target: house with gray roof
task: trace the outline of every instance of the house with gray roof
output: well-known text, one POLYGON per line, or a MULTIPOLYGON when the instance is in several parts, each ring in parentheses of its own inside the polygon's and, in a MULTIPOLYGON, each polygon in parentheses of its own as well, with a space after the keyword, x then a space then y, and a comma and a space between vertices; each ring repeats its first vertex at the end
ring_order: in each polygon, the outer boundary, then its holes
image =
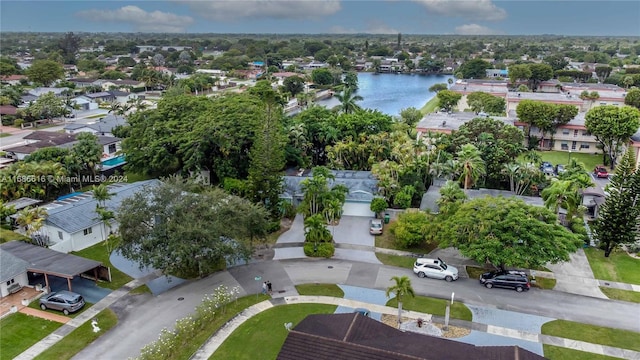
MULTIPOLYGON (((73 251, 78 251, 104 241, 111 232, 117 232, 118 225, 113 221, 109 224, 103 223, 95 209, 99 205, 92 192, 84 192, 42 206, 47 210, 48 215, 41 230, 48 238, 51 244, 48 248, 66 253, 73 251)), ((104 208, 116 212, 123 200, 132 196, 140 191, 144 191, 160 183, 154 179, 132 183, 119 183, 111 184, 107 188, 112 197, 104 202, 104 208)))
MULTIPOLYGON (((349 189, 343 209, 343 216, 360 216, 373 217, 374 213, 370 209, 370 203, 377 193, 378 189, 378 181, 370 171, 331 170, 336 179, 327 181, 330 189, 339 184, 344 185, 349 189)), ((298 206, 301 202, 304 196, 304 192, 301 184, 303 180, 311 178, 311 171, 306 170, 296 172, 292 172, 283 178, 283 191, 281 198, 291 201, 294 206, 298 206)))
POLYGON ((80 123, 74 123, 66 125, 64 129, 67 134, 76 134, 82 132, 88 132, 100 136, 107 136, 112 137, 114 136, 112 132, 113 128, 120 125, 126 125, 126 121, 124 117, 119 117, 112 114, 109 114, 95 122, 91 123, 84 124, 80 123))
POLYGON ((14 255, 7 251, 0 248, 0 297, 4 297, 9 295, 14 292, 13 289, 18 289, 25 285, 28 285, 28 280, 27 269, 30 263, 14 255))

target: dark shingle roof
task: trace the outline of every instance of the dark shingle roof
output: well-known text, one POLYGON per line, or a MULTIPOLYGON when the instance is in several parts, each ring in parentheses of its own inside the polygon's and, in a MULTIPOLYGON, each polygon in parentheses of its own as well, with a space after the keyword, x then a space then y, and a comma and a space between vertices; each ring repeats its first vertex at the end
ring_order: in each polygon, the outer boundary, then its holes
POLYGON ((516 346, 482 347, 431 336, 401 331, 369 318, 356 313, 349 314, 333 314, 309 315, 290 332, 277 358, 279 360, 407 360, 414 359, 437 360, 465 360, 469 359, 502 360, 516 359, 523 360, 539 360, 545 358, 516 346))
MULTIPOLYGON (((20 241, 11 241, 6 243, 0 244, 0 249, 9 253, 17 258, 21 259, 27 263, 26 271, 40 272, 68 278, 71 278, 102 265, 98 261, 87 259, 77 256, 60 252, 20 241)), ((4 267, 4 261, 1 266, 4 267)))
MULTIPOLYGON (((350 190, 346 196, 346 200, 357 201, 371 201, 377 192, 378 188, 378 180, 374 177, 370 171, 331 170, 336 179, 327 181, 330 188, 338 184, 344 185, 350 190)), ((302 190, 301 181, 312 177, 309 171, 302 176, 284 176, 283 192, 282 197, 287 198, 291 198, 295 196, 302 196, 304 192, 302 190)))
POLYGON ((29 263, 0 248, 0 282, 4 282, 14 278, 19 275, 27 271, 29 263))

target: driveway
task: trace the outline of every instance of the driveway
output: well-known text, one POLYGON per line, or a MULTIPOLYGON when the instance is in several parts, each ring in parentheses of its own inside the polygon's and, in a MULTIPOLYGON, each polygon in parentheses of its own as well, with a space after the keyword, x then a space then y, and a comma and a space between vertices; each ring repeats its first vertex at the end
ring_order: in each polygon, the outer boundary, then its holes
POLYGON ((375 241, 373 236, 369 234, 369 217, 343 216, 337 226, 329 226, 328 228, 333 233, 335 244, 347 244, 374 247, 375 245, 375 241))
POLYGON ((547 267, 553 272, 556 279, 556 284, 554 290, 605 299, 609 299, 599 290, 599 281, 595 279, 593 273, 583 249, 581 247, 577 252, 570 254, 570 261, 556 264, 548 264, 547 267))

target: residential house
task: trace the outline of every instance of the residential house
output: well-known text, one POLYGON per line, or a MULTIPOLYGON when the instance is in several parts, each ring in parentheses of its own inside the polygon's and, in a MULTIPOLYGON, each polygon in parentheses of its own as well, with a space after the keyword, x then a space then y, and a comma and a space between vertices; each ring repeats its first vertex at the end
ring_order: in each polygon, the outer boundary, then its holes
POLYGON ((109 114, 104 117, 99 119, 97 122, 85 124, 77 123, 69 124, 64 127, 65 132, 68 134, 77 134, 83 132, 88 132, 100 136, 106 136, 110 137, 113 136, 112 132, 113 128, 119 125, 125 125, 127 120, 123 117, 119 117, 113 114, 109 114))
MULTIPOLYGON (((557 128, 553 134, 546 133, 544 134, 536 127, 531 127, 531 136, 543 139, 539 145, 542 149, 595 154, 601 152, 597 147, 598 143, 595 137, 587 129, 585 125, 585 112, 580 112, 577 116, 566 124, 557 128), (553 144, 550 138, 553 136, 553 144)), ((523 129, 527 126, 527 124, 516 120, 515 125, 523 129)))
MULTIPOLYGON (((459 129, 461 125, 475 118, 486 116, 484 115, 478 115, 472 112, 457 112, 453 113, 441 112, 436 112, 425 115, 416 126, 418 139, 430 132, 450 134, 459 129)), ((506 124, 515 125, 516 119, 515 118, 491 116, 491 118, 502 121, 506 124)))
POLYGON ((145 87, 145 83, 141 81, 124 79, 126 80, 97 80, 97 84, 102 87, 104 91, 114 90, 127 91, 131 88, 136 88, 140 89, 145 87))
POLYGON ((35 131, 23 137, 24 143, 20 145, 4 149, 8 157, 18 160, 24 160, 24 158, 37 150, 48 147, 58 147, 65 144, 76 142, 75 135, 54 132, 42 131, 35 131))
POLYGON ((109 90, 111 91, 106 91, 114 97, 114 101, 118 102, 120 104, 125 104, 138 98, 140 96, 136 93, 134 93, 116 90, 109 90))
MULTIPOLYGON (((50 203, 43 206, 47 211, 48 215, 41 230, 48 237, 51 244, 48 248, 65 253, 82 250, 105 240, 111 232, 117 232, 118 224, 113 221, 109 224, 105 224, 100 218, 96 211, 96 207, 100 205, 91 192, 86 192, 50 203)), ((124 199, 128 198, 141 191, 147 191, 148 187, 158 186, 159 181, 154 179, 132 183, 117 183, 108 185, 108 192, 113 196, 104 202, 104 207, 112 211, 116 211, 124 199)))
POLYGON ((582 201, 582 205, 586 207, 586 215, 590 217, 590 219, 596 219, 599 213, 599 209, 602 204, 604 204, 606 195, 603 190, 597 187, 592 187, 581 190, 582 201))
POLYGON ((98 86, 97 79, 87 78, 71 78, 66 81, 72 82, 71 83, 75 84, 76 88, 82 88, 94 86, 98 86))
MULTIPOLYGON (((370 204, 378 190, 378 180, 374 177, 370 171, 331 170, 331 173, 335 176, 335 180, 329 180, 329 187, 331 188, 338 184, 344 185, 349 189, 343 209, 342 215, 349 216, 362 216, 371 217, 375 215, 370 209, 370 204)), ((302 169, 300 170, 289 170, 284 178, 283 192, 281 198, 289 201, 296 206, 300 204, 304 196, 301 181, 311 178, 311 171, 302 169)))
POLYGON ((0 116, 16 116, 18 108, 12 105, 1 105, 0 108, 0 116))
POLYGON ((508 78, 508 70, 504 69, 486 69, 486 77, 489 78, 508 78))
POLYGON ((300 74, 293 72, 278 72, 270 74, 277 80, 277 85, 281 85, 280 86, 284 84, 284 80, 289 77, 296 76, 300 76, 300 74))
POLYGON ((32 95, 36 97, 39 97, 45 94, 52 92, 57 96, 62 97, 66 96, 64 94, 71 91, 71 89, 64 87, 60 88, 52 87, 39 87, 37 88, 29 89, 26 94, 32 95))
POLYGON ((325 68, 329 67, 330 66, 326 63, 320 62, 314 60, 308 63, 302 65, 302 68, 305 70, 311 70, 325 68))
POLYGON ((546 358, 517 346, 478 346, 444 338, 400 330, 357 313, 327 314, 318 314, 308 315, 289 332, 277 357, 278 360, 338 360, 342 359, 357 360, 405 360, 409 359, 440 360, 455 360, 480 359, 487 360, 541 360, 546 358))
POLYGON ((26 80, 28 78, 24 75, 6 75, 0 77, 0 83, 10 85, 16 85, 20 84, 22 80, 26 80))
POLYGON ((92 102, 98 103, 99 104, 105 102, 109 103, 110 102, 115 101, 116 97, 112 94, 110 92, 104 91, 102 92, 92 93, 88 93, 81 96, 82 97, 92 102))
POLYGON ((499 97, 506 98, 508 93, 507 82, 500 80, 482 80, 466 79, 464 80, 458 80, 451 86, 449 90, 456 92, 462 95, 462 97, 458 103, 458 110, 463 111, 469 108, 467 99, 467 95, 476 92, 484 92, 499 97))
POLYGON ((84 96, 77 96, 72 99, 72 102, 77 106, 79 110, 94 110, 99 108, 99 104, 95 101, 92 99, 88 98, 84 96))
POLYGON ((24 286, 29 285, 27 270, 30 264, 29 262, 18 257, 0 247, 0 297, 6 297, 19 290, 24 286))

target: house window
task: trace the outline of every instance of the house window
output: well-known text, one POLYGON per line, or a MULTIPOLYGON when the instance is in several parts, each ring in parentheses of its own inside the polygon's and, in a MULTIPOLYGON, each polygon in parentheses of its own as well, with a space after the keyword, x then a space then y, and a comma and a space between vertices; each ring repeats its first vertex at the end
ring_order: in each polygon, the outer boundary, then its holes
POLYGON ((569 129, 563 129, 563 134, 565 135, 569 135, 570 132, 569 129))
POLYGON ((61 239, 63 239, 63 235, 62 231, 58 231, 58 235, 59 239, 63 240, 61 239))
POLYGON ((91 234, 92 232, 92 228, 87 228, 83 230, 83 232, 85 236, 91 234))
POLYGON ((587 130, 583 130, 582 132, 582 136, 591 136, 591 133, 587 130))
POLYGON ((108 147, 108 153, 111 154, 115 153, 116 151, 116 144, 110 144, 108 147))
POLYGON ((600 102, 601 107, 602 106, 606 105, 606 103, 604 102, 600 102))
POLYGON ((7 287, 8 286, 16 282, 14 281, 16 280, 12 279, 6 282, 7 287))
POLYGON ((578 135, 579 130, 578 132, 578 130, 574 130, 574 134, 573 137, 577 137, 578 135))
POLYGON ((564 150, 569 150, 569 148, 567 143, 561 143, 561 149, 564 150))
POLYGON ((576 150, 577 144, 577 143, 578 142, 574 141, 573 140, 571 148, 572 150, 576 150))
POLYGON ((582 143, 580 147, 580 149, 588 149, 590 148, 590 144, 586 143, 582 143))

